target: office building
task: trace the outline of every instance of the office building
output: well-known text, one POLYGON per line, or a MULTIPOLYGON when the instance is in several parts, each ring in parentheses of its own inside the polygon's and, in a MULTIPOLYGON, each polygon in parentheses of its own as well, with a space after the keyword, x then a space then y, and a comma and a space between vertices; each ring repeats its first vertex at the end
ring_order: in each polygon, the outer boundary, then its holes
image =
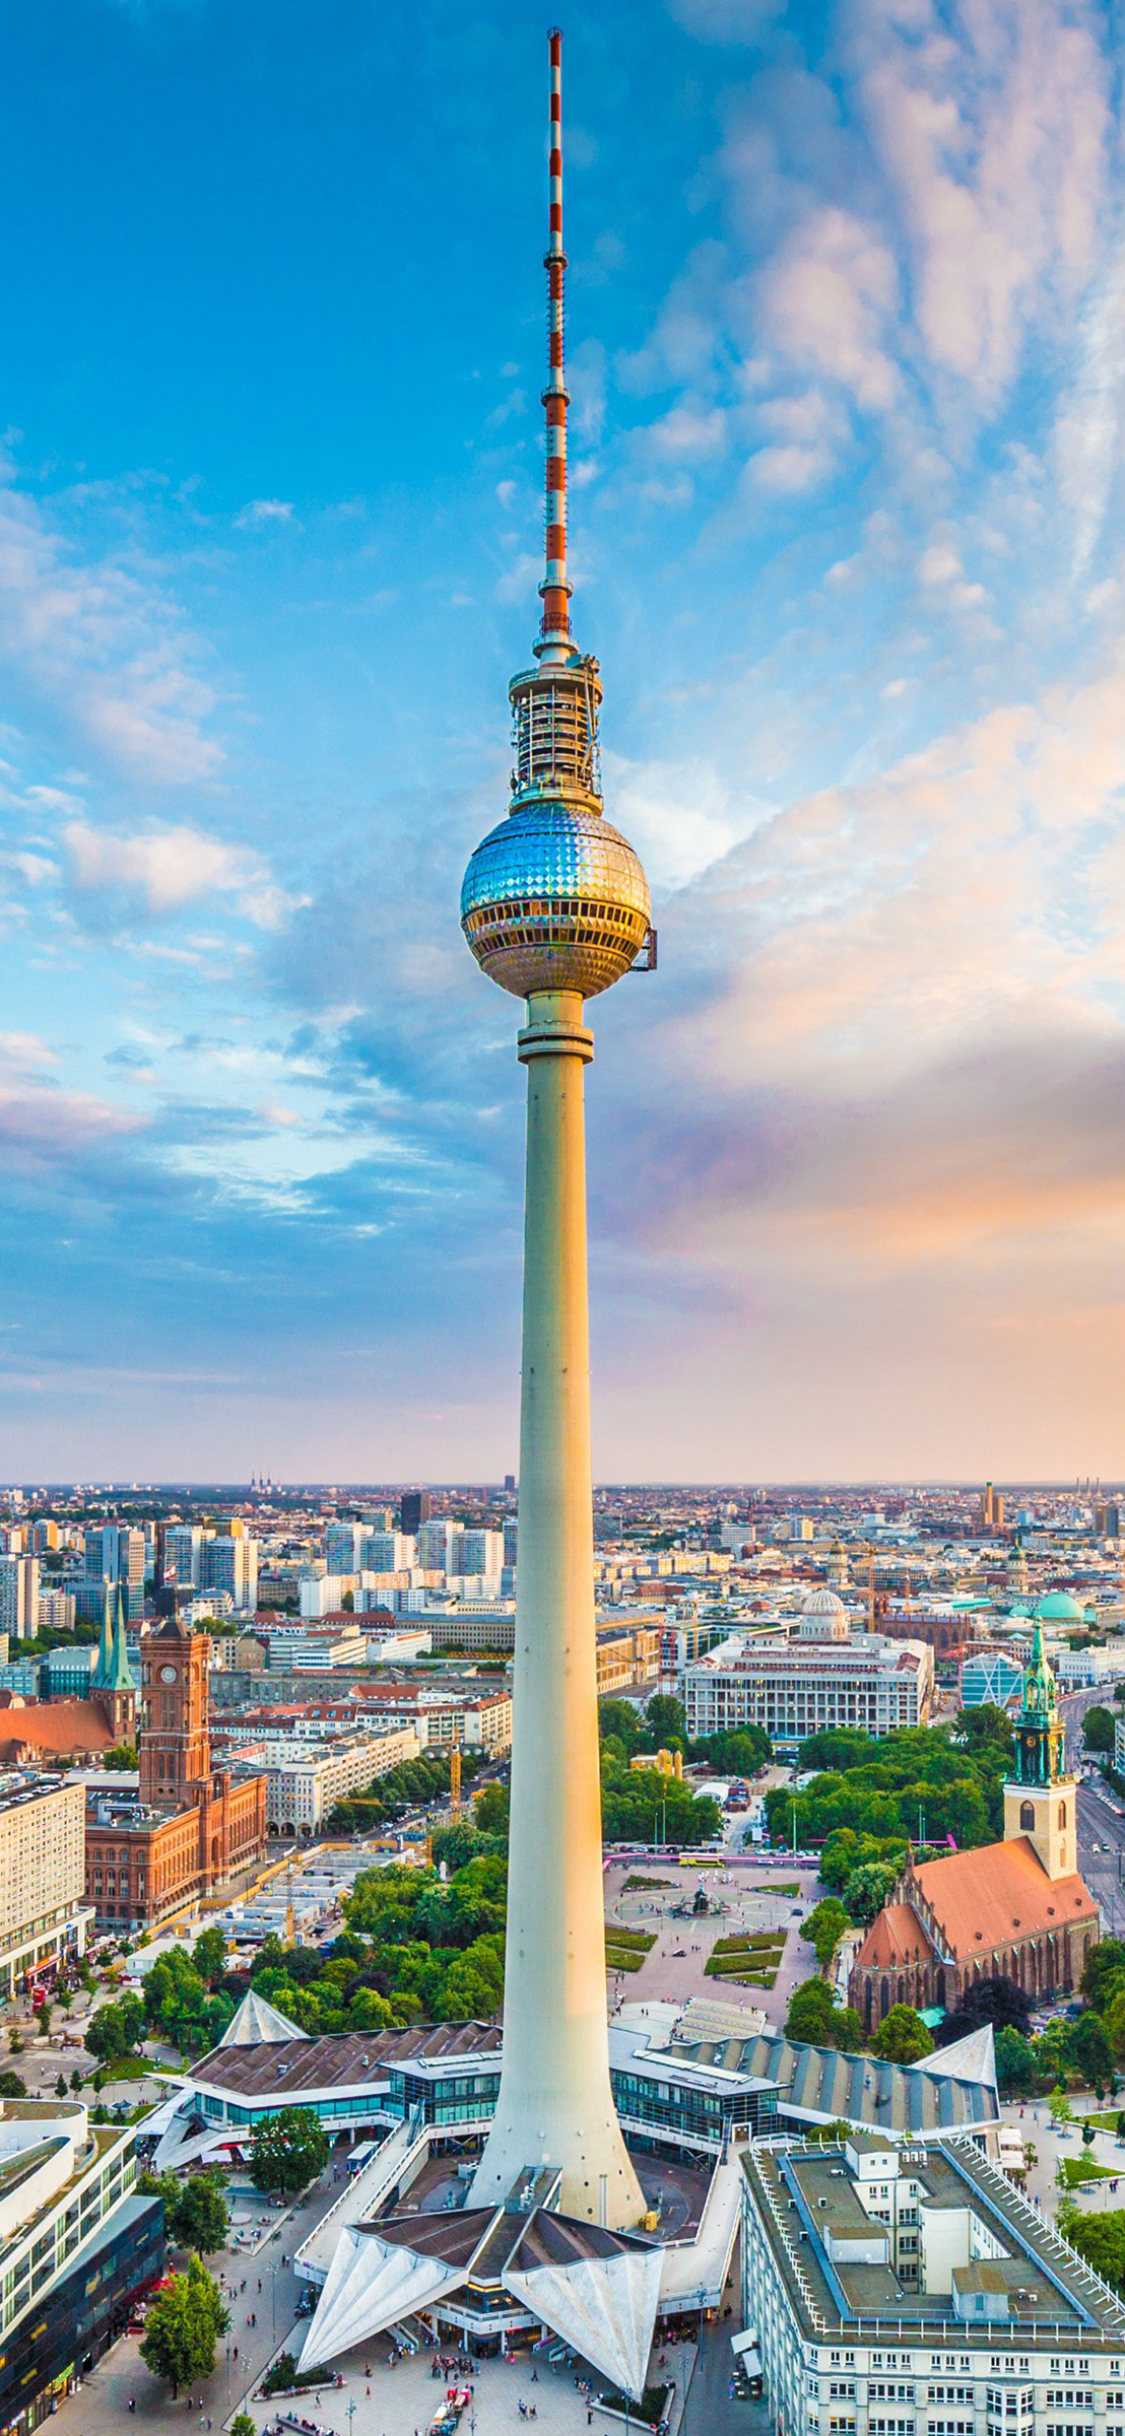
POLYGON ((408 1536, 417 1536, 422 1525, 429 1520, 431 1509, 431 1497, 428 1491, 421 1489, 412 1489, 403 1492, 400 1510, 402 1532, 408 1536))
POLYGON ((845 1725, 877 1736, 928 1722, 935 1684, 933 1652, 925 1643, 850 1631, 845 1610, 836 1595, 826 1590, 810 1594, 793 1641, 732 1636, 683 1668, 683 1695, 690 1734, 693 1738, 754 1724, 762 1726, 774 1744, 791 1750, 813 1733, 845 1725))
POLYGON ((266 1833, 271 1836, 293 1834, 310 1836, 319 1831, 338 1801, 363 1792, 394 1767, 418 1756, 421 1746, 413 1729, 390 1729, 381 1733, 367 1733, 322 1744, 298 1742, 252 1746, 244 1753, 236 1747, 231 1754, 231 1765, 237 1770, 244 1760, 264 1775, 266 1784, 266 1833))
POLYGON ((202 1543, 200 1563, 200 1587, 202 1591, 224 1591, 230 1596, 235 1613, 253 1613, 256 1608, 258 1593, 258 1544, 256 1540, 240 1532, 236 1534, 206 1537, 202 1543))
POLYGON ((133 2128, 92 2124, 84 2101, 76 2096, 42 2102, 4 2100, 0 2106, 0 2149, 4 2163, 0 2232, 0 2424, 18 2436, 38 2428, 85 2379, 120 2329, 132 2298, 161 2274, 165 2263, 162 2201, 136 2196, 133 2128))
POLYGON ((771 2425, 782 2436, 915 2436, 1085 2436, 1120 2425, 1125 2409, 1125 2307, 968 2138, 900 2148, 878 2133, 855 2132, 837 2146, 763 2143, 743 2152, 742 2300, 744 2364, 762 2373, 771 2425))
POLYGON ((10 1554, 0 1558, 0 1632, 6 1632, 11 1642, 35 1637, 39 1628, 39 1559, 32 1555, 10 1554))
POLYGON ((164 1534, 164 1554, 163 1581, 183 1590, 200 1588, 202 1579, 202 1553, 205 1535, 201 1525, 167 1525, 164 1534))
POLYGON ((960 1670, 960 1694, 962 1708, 967 1709, 991 1704, 1003 1708, 1022 1695, 1024 1668, 1006 1652, 987 1648, 964 1660, 960 1670))
POLYGON ((127 1624, 139 1623, 144 1610, 146 1544, 143 1530, 124 1525, 110 1523, 89 1527, 84 1531, 85 1602, 81 1611, 88 1617, 100 1617, 104 1603, 104 1587, 108 1582, 114 1602, 120 1590, 127 1624))

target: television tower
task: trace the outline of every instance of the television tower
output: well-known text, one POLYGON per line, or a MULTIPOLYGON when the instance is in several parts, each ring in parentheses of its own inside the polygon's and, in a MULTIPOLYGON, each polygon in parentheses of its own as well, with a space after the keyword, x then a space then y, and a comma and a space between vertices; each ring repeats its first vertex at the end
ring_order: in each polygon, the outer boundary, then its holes
POLYGON ((528 1003, 516 1052, 528 1075, 518 1565, 503 2059, 496 2115, 471 2189, 471 2205, 502 2202, 529 2168, 559 2171, 561 2211, 621 2230, 636 2224, 645 2203, 618 2124, 609 2081, 594 1611, 583 1070, 594 1052, 583 1003, 618 981, 652 945, 648 888, 638 856, 603 816, 597 744, 601 688, 596 659, 578 653, 571 636, 566 549, 566 436, 560 33, 550 33, 550 53, 549 365, 546 392, 546 542, 542 621, 534 662, 510 684, 515 755, 510 812, 472 855, 462 890, 461 923, 474 956, 488 977, 528 1003))

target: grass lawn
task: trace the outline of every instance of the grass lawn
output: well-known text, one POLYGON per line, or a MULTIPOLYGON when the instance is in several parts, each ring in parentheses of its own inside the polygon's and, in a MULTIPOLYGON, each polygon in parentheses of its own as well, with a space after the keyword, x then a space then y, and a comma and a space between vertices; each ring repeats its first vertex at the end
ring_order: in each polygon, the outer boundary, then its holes
POLYGON ((1125 2105, 1102 2111, 1094 2112, 1075 2118, 1078 2124, 1089 2122, 1097 2130, 1107 2133, 1112 2136, 1117 2134, 1119 2121, 1125 2118, 1125 2105))
POLYGON ((1064 2157, 1059 2160, 1059 2173, 1068 2190, 1099 2179, 1117 2179, 1117 2170, 1105 2167, 1086 2156, 1076 2158, 1064 2157))
MULTIPOLYGON (((111 2064, 98 2066, 97 2071, 104 2075, 105 2082, 143 2079, 150 2074, 158 2074, 161 2069, 150 2058, 134 2055, 126 2055, 113 2060, 111 2064)), ((92 2074, 86 2077, 91 2083, 96 2075, 92 2074)))
POLYGON ((769 1988, 774 1985, 779 1967, 779 1958, 743 1953, 709 1956, 704 1967, 705 1974, 723 1982, 727 1981, 769 1988))
POLYGON ((643 1890, 659 1890, 672 1888, 678 1883, 662 1878, 632 1874, 625 1880, 622 1891, 626 1893, 643 1890))
POLYGON ((610 1970, 637 1971, 642 1967, 646 1955, 656 1941, 655 1933, 620 1929, 606 1924, 606 1966, 610 1970))

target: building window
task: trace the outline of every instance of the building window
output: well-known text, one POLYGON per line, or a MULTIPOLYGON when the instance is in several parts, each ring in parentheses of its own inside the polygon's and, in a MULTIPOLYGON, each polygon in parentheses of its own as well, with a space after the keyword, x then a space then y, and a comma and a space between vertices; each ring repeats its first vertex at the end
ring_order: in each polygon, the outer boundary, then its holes
POLYGON ((1021 1831, 1032 1830, 1035 1824, 1035 1814, 1034 1805, 1029 1801, 1024 1801, 1020 1808, 1020 1825, 1021 1831))

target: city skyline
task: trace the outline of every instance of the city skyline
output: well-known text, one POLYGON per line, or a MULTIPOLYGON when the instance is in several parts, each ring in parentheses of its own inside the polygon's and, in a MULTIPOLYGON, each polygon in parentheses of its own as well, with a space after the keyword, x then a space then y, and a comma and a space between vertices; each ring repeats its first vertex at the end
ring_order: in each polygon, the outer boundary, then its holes
MULTIPOLYGON (((945 20, 858 3, 789 22, 753 0, 678 0, 663 11, 569 12, 570 213, 582 336, 573 358, 576 618, 603 660, 606 810, 645 858, 662 948, 658 982, 620 991, 602 1026, 591 1133, 595 1479, 1059 1479, 1125 1470, 1120 1368, 1123 711, 1115 44, 1104 12, 1060 3, 945 20)), ((8 984, 0 1027, 4 1274, 0 1469, 11 1478, 502 1477, 514 1459, 521 1140, 503 1008, 476 990, 454 926, 465 855, 507 804, 503 684, 521 652, 540 539, 536 84, 543 30, 494 0, 467 26, 439 0, 404 25, 296 6, 279 32, 264 12, 61 0, 9 32, 12 140, 3 170, 12 252, 0 642, 7 697, 0 835, 8 984)))

